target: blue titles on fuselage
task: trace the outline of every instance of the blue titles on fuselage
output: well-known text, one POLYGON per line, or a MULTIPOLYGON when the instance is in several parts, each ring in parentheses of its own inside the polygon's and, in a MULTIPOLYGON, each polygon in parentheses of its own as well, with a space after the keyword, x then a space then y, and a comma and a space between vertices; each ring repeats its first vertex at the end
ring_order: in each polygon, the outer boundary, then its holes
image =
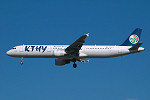
POLYGON ((42 53, 45 52, 46 48, 47 50, 47 46, 25 46, 25 50, 26 52, 35 51, 33 50, 38 51, 40 51, 38 52, 42 51, 42 53))

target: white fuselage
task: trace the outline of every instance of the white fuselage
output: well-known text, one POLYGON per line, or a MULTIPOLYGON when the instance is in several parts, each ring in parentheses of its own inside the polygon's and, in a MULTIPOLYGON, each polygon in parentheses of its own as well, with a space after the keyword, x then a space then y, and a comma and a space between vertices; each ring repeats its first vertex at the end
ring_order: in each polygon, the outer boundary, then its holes
MULTIPOLYGON (((17 46, 7 52, 7 55, 14 57, 32 58, 54 58, 71 59, 75 57, 71 56, 70 56, 66 54, 65 49, 70 45, 19 45, 21 46, 17 46)), ((107 58, 120 56, 129 54, 139 52, 144 50, 144 48, 142 47, 137 48, 139 49, 134 50, 130 50, 128 49, 132 47, 130 46, 109 46, 93 45, 84 45, 79 51, 79 56, 77 57, 78 59, 91 58, 107 58)))

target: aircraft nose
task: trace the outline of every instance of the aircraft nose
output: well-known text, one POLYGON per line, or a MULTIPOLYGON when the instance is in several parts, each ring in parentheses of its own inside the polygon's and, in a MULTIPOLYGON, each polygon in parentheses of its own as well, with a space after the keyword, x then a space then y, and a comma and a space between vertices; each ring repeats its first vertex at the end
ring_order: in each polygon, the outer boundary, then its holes
POLYGON ((5 53, 9 56, 11 55, 11 51, 10 50, 5 53))

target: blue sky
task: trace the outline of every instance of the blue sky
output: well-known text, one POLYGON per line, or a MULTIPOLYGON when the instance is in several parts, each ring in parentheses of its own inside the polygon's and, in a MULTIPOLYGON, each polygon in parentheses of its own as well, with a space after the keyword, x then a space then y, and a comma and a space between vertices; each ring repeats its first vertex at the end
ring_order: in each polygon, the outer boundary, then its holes
POLYGON ((150 60, 150 33, 150 0, 77 0, 40 0, 0 0, 0 46, 1 44, 0 53, 0 100, 150 100, 150 60), (119 45, 125 41, 125 40, 133 31, 133 30, 138 27, 143 29, 141 39, 143 46, 146 50, 140 53, 120 57, 105 59, 90 59, 90 62, 85 64, 77 62, 78 66, 75 70, 72 67, 72 63, 64 66, 55 66, 54 59, 48 59, 36 58, 24 59, 24 63, 21 67, 19 58, 14 58, 6 56, 6 51, 17 45, 28 44, 71 44, 80 36, 89 32, 90 36, 86 40, 86 44, 113 45, 119 45))

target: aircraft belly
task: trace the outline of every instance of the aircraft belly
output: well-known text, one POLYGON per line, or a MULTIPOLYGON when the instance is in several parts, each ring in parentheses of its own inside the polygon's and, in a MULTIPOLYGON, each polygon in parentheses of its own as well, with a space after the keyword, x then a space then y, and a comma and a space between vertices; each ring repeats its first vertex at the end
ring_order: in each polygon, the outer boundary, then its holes
POLYGON ((96 50, 94 51, 90 51, 86 52, 87 56, 87 58, 106 58, 118 56, 118 51, 116 50, 96 50))

